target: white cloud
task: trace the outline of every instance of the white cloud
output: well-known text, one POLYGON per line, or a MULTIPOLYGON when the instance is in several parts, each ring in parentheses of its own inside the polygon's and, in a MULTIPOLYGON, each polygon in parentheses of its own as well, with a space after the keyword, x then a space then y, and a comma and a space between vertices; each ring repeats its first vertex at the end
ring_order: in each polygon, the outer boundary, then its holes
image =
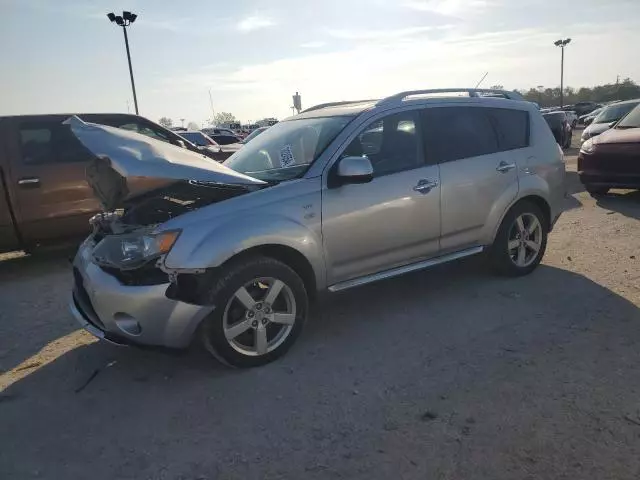
POLYGON ((260 29, 267 28, 275 25, 275 23, 271 18, 255 15, 254 16, 250 16, 244 19, 238 23, 237 28, 240 31, 246 33, 260 29))
POLYGON ((326 45, 326 42, 320 41, 312 41, 301 44, 300 47, 305 48, 313 49, 320 48, 326 45))
POLYGON ((329 30, 328 34, 335 38, 347 40, 372 40, 395 39, 417 35, 431 31, 438 30, 446 30, 452 28, 454 25, 440 25, 436 26, 430 26, 410 27, 398 29, 379 30, 379 29, 362 30, 352 29, 329 30))
POLYGON ((404 6, 411 9, 421 11, 438 13, 444 15, 456 16, 464 11, 472 9, 484 8, 492 4, 487 0, 410 0, 404 3, 404 6))

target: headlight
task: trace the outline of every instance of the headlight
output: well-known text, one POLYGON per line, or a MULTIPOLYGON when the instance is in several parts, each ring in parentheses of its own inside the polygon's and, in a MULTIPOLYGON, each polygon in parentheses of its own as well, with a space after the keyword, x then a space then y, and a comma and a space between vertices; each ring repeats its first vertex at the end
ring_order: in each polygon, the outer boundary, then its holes
POLYGON ((103 240, 99 242, 94 251, 93 256, 96 263, 117 267, 121 269, 134 269, 153 259, 169 252, 175 243, 181 231, 175 230, 157 233, 137 233, 107 236, 103 240))
POLYGON ((587 139, 582 145, 580 149, 581 152, 586 154, 590 154, 594 152, 595 150, 595 146, 593 140, 594 139, 587 139))

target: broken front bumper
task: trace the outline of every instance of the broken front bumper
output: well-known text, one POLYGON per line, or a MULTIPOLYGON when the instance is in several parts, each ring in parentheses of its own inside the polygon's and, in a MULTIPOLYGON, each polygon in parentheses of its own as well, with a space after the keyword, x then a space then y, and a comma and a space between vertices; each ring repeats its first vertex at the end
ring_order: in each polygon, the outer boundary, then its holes
POLYGON ((166 293, 170 283, 145 286, 132 286, 124 285, 91 261, 92 244, 86 240, 81 246, 73 262, 74 285, 70 306, 70 310, 79 323, 90 333, 99 338, 119 345, 136 344, 181 348, 188 346, 195 331, 204 317, 212 311, 213 307, 191 304, 167 298, 166 293))

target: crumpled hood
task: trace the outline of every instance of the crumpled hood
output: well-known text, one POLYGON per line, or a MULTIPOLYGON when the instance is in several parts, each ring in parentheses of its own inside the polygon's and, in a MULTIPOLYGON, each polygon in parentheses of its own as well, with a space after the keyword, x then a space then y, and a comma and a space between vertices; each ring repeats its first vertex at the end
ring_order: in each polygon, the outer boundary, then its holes
POLYGON ((134 132, 113 127, 85 122, 75 115, 65 121, 80 142, 97 157, 107 157, 112 168, 123 178, 142 177, 173 180, 189 180, 240 185, 264 185, 265 182, 237 172, 204 156, 183 148, 134 132))

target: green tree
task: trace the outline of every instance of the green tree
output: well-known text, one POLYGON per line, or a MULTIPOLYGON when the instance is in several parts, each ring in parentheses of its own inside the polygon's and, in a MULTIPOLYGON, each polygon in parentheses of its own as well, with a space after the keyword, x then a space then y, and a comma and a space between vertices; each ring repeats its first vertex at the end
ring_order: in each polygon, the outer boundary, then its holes
POLYGON ((173 124, 173 122, 171 118, 167 117, 163 117, 161 118, 160 118, 158 123, 166 128, 171 128, 173 124))
POLYGON ((216 125, 221 125, 226 124, 233 123, 237 122, 236 118, 233 114, 226 112, 220 112, 216 113, 213 119, 213 124, 216 125))

